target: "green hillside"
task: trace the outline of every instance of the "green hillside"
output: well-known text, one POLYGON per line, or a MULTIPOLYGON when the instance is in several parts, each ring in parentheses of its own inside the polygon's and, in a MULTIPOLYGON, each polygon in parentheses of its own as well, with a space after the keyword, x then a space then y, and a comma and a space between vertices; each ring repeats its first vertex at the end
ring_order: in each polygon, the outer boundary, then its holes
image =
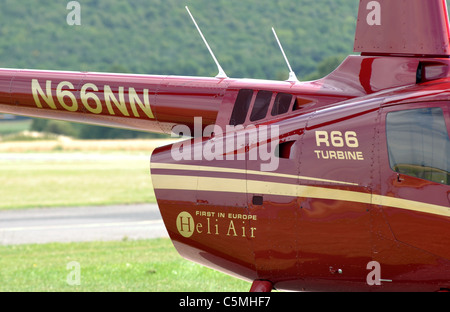
POLYGON ((287 69, 270 28, 274 26, 298 77, 304 77, 315 71, 318 63, 332 55, 346 55, 352 53, 355 24, 359 0, 185 0, 80 0, 81 12, 81 26, 69 26, 65 20, 70 11, 66 9, 67 1, 41 0, 0 0, 0 67, 11 68, 28 68, 85 71, 128 72, 150 74, 166 74, 210 76, 216 74, 216 68, 184 7, 188 5, 229 77, 245 78, 287 79, 287 69))
MULTIPOLYGON (((215 76, 217 72, 216 67, 184 7, 188 5, 228 76, 235 78, 254 78, 284 80, 288 78, 288 70, 271 30, 272 25, 276 30, 292 66, 299 79, 308 80, 323 77, 337 67, 345 56, 352 53, 359 0, 131 0, 79 0, 81 11, 81 26, 67 24, 67 17, 73 10, 65 8, 70 1, 40 0, 0 0, 0 68, 16 68, 135 73, 166 75, 215 76)), ((78 136, 84 138, 134 137, 142 134, 84 125, 70 125, 56 121, 49 122, 38 120, 33 123, 32 129, 78 136)))

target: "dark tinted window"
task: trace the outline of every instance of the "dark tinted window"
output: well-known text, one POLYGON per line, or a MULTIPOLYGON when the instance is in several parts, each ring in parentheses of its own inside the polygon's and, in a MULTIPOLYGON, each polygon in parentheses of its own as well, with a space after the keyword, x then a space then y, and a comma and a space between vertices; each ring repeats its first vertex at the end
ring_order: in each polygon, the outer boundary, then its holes
POLYGON ((316 102, 312 100, 298 97, 295 102, 293 106, 293 111, 299 110, 302 109, 311 105, 314 105, 316 102))
POLYGON ((250 104, 253 94, 253 90, 245 89, 243 89, 239 91, 235 104, 230 121, 230 125, 239 125, 244 123, 249 109, 250 104))
POLYGON ((289 110, 292 99, 292 95, 283 93, 279 93, 276 97, 272 110, 271 115, 274 116, 286 113, 289 110))
POLYGON ((450 143, 444 118, 443 111, 439 108, 424 108, 387 113, 386 125, 389 159, 391 168, 397 172, 435 182, 450 185, 450 179, 449 173, 450 167, 450 143))
POLYGON ((272 96, 272 92, 268 91, 259 91, 256 98, 252 112, 250 119, 252 121, 256 121, 262 119, 266 117, 271 100, 272 96))

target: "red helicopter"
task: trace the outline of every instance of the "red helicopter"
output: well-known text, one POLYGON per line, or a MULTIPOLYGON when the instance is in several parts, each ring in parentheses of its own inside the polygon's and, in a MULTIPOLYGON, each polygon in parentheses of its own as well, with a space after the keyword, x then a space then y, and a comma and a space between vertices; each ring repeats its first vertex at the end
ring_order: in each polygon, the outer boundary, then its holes
POLYGON ((317 81, 298 82, 286 58, 290 73, 288 81, 274 81, 228 78, 207 44, 220 72, 213 78, 5 69, 0 70, 0 112, 65 120, 186 136, 184 140, 156 149, 150 160, 153 185, 162 216, 174 246, 183 257, 253 283, 250 291, 292 290, 303 291, 450 291, 450 97, 450 37, 446 1, 442 0, 360 0, 354 48, 360 55, 351 55, 331 74, 317 81))

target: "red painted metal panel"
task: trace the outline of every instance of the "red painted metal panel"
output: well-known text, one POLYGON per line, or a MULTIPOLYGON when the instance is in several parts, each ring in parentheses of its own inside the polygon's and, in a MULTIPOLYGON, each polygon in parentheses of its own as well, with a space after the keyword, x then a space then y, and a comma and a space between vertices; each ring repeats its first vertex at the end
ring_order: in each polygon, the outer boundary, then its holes
POLYGON ((450 287, 450 265, 449 188, 448 184, 397 173, 390 167, 386 128, 386 114, 398 110, 438 107, 445 113, 446 130, 450 129, 450 88, 448 26, 445 0, 361 0, 355 46, 362 56, 349 56, 334 72, 319 80, 299 83, 243 79, 133 75, 4 69, 0 70, 0 111, 12 113, 168 133, 176 126, 179 131, 195 137, 156 149, 151 158, 151 171, 156 197, 168 232, 179 253, 186 258, 244 279, 255 281, 253 289, 328 290, 398 291, 403 290, 437 290, 450 287), (241 126, 229 127, 240 89, 249 89, 249 108, 241 126), (274 102, 280 92, 293 98, 289 111, 271 115, 274 102), (267 100, 260 106, 257 123, 251 118, 256 100, 262 90, 267 100))
POLYGON ((445 0, 380 0, 376 1, 366 0, 361 0, 360 2, 354 49, 355 52, 360 52, 366 55, 391 55, 395 54, 423 56, 427 55, 432 56, 450 56, 449 41, 449 27, 445 0))

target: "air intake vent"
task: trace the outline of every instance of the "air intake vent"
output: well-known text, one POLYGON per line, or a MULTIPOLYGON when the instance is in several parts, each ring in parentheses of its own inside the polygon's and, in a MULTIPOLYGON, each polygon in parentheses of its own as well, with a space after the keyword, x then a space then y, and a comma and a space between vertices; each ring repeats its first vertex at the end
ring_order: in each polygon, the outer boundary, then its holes
POLYGON ((422 61, 424 62, 419 62, 419 63, 416 76, 416 82, 417 84, 435 80, 442 78, 447 77, 448 73, 448 66, 449 65, 438 62, 434 62, 422 61))

